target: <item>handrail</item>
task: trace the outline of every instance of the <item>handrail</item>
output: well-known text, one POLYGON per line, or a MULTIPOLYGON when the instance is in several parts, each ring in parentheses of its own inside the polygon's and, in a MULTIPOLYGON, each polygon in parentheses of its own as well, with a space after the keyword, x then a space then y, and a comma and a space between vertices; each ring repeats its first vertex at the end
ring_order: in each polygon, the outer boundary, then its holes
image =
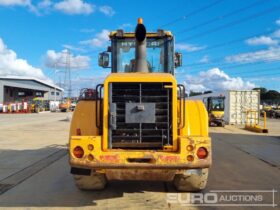
POLYGON ((179 128, 182 129, 185 127, 185 107, 186 109, 185 104, 185 86, 181 84, 178 84, 179 92, 180 98, 179 96, 180 102, 180 111, 179 124, 179 128), (183 100, 183 120, 182 120, 181 121, 182 109, 182 98, 183 100), (180 92, 183 91, 183 94, 180 92), (183 123, 181 122, 183 121, 183 123))
POLYGON ((102 102, 101 104, 102 100, 102 88, 105 86, 102 84, 98 84, 96 87, 96 96, 97 94, 96 101, 95 111, 96 115, 95 113, 96 119, 96 127, 99 129, 101 129, 102 123, 102 114, 101 110, 102 102), (99 121, 98 118, 98 106, 99 108, 99 121))

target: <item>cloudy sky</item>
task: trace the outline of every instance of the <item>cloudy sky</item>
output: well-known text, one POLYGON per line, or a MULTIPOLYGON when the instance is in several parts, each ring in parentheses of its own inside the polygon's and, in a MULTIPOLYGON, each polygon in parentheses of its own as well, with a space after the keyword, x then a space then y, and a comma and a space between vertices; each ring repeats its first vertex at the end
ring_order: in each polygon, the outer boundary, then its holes
POLYGON ((109 72, 97 66, 98 53, 105 50, 108 45, 108 31, 120 28, 129 31, 133 31, 138 17, 143 17, 148 31, 160 28, 172 31, 176 38, 176 50, 183 53, 183 67, 176 69, 176 76, 179 82, 185 84, 188 90, 199 91, 233 89, 250 89, 254 87, 264 86, 269 89, 280 89, 280 0, 211 0, 205 1, 173 0, 171 6, 168 0, 142 1, 116 0, 36 0, 0 0, 0 75, 19 75, 36 77, 40 79, 53 80, 57 83, 63 81, 63 69, 66 63, 70 63, 72 70, 73 82, 77 92, 80 87, 93 87, 96 83, 100 83, 109 72), (66 49, 70 50, 70 56, 66 49))

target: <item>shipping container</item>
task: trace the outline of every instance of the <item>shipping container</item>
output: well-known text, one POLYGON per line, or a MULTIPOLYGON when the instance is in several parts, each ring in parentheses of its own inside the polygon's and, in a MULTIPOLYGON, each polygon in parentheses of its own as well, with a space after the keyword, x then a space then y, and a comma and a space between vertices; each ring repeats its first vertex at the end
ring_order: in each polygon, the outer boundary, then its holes
POLYGON ((259 123, 260 109, 260 92, 256 90, 231 90, 226 92, 225 97, 226 97, 225 104, 225 110, 224 119, 227 124, 235 124, 239 125, 241 124, 245 124, 246 120, 246 116, 247 116, 250 122, 258 124, 259 123))
POLYGON ((230 124, 241 125, 246 123, 246 118, 247 116, 247 121, 258 124, 259 122, 260 110, 260 92, 257 90, 229 90, 227 91, 219 92, 215 92, 207 94, 197 96, 193 96, 188 98, 190 100, 202 100, 202 102, 204 98, 210 97, 225 96, 225 103, 224 118, 223 118, 226 123, 226 124, 230 124))

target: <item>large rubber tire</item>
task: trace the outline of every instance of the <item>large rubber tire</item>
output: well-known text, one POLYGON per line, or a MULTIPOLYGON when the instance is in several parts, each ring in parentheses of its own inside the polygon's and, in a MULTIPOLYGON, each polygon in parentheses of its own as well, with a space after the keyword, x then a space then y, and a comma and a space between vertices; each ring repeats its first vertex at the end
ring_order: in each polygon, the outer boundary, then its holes
POLYGON ((195 192, 203 190, 206 186, 208 177, 208 168, 206 169, 196 169, 188 170, 183 174, 176 174, 174 178, 173 183, 175 187, 178 191, 195 192))
POLYGON ((93 173, 89 176, 81 175, 74 175, 74 178, 76 186, 81 190, 101 190, 105 188, 107 181, 105 174, 98 173, 92 172, 93 173))

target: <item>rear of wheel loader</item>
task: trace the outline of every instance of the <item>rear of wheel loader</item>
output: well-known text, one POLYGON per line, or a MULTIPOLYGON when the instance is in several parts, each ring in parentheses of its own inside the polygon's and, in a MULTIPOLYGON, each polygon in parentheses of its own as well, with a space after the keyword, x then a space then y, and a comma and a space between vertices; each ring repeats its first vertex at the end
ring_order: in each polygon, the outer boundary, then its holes
POLYGON ((81 97, 74 111, 71 124, 69 153, 71 170, 78 188, 83 189, 103 189, 109 180, 137 180, 160 181, 172 181, 177 189, 181 191, 196 191, 204 189, 207 183, 208 171, 212 161, 211 140, 208 135, 208 116, 202 101, 185 101, 185 87, 177 83, 174 74, 174 67, 181 65, 181 53, 174 53, 174 44, 173 35, 169 32, 161 30, 155 33, 148 33, 140 18, 135 33, 126 33, 121 30, 111 32, 110 37, 112 44, 108 52, 100 53, 99 64, 104 67, 109 67, 109 58, 108 53, 110 53, 112 73, 106 78, 103 84, 97 85, 93 97, 81 97))

